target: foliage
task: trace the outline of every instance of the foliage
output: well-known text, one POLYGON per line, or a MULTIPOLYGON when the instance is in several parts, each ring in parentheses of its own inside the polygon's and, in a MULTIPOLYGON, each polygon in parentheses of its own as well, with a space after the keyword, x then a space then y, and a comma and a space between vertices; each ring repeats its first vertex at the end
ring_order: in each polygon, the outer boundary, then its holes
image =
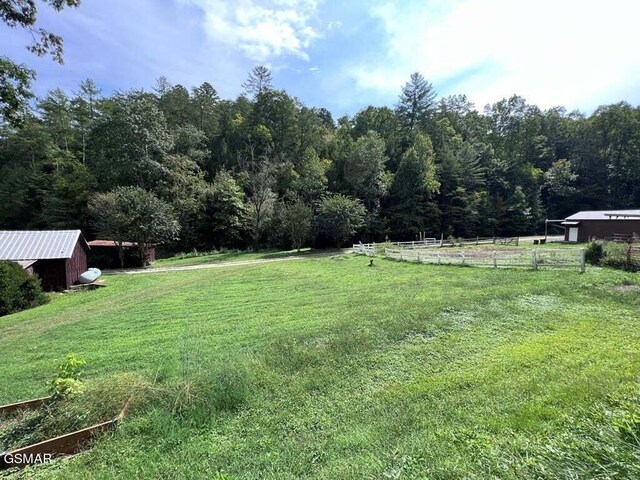
POLYGON ((590 242, 585 250, 585 258, 586 262, 592 265, 598 265, 603 257, 604 255, 604 251, 602 242, 594 241, 590 242))
POLYGON ((335 245, 341 248, 358 230, 364 226, 364 217, 366 213, 364 206, 360 200, 349 197, 340 194, 328 195, 320 201, 318 207, 318 215, 317 220, 319 230, 334 241, 335 245))
POLYGON ((0 58, 0 121, 5 121, 11 124, 17 125, 21 123, 29 100, 33 95, 30 90, 31 84, 35 77, 35 72, 29 69, 24 65, 17 65, 4 56, 0 58))
POLYGON ((84 387, 81 379, 86 361, 73 354, 68 354, 65 358, 58 363, 56 367, 56 375, 50 384, 50 393, 56 400, 73 397, 84 393, 84 387))
POLYGON ((247 230, 248 210, 245 200, 245 194, 232 175, 227 170, 221 170, 217 174, 206 196, 204 214, 200 218, 200 238, 211 238, 211 244, 219 248, 223 247, 227 248, 243 244, 243 233, 247 230))
POLYGON ((298 200, 286 208, 284 216, 284 227, 288 235, 291 242, 291 247, 299 251, 310 238, 313 226, 313 213, 312 208, 300 200, 298 200))
POLYGON ((152 193, 137 187, 119 187, 110 192, 99 194, 92 199, 90 207, 94 221, 93 226, 102 237, 116 242, 122 260, 123 242, 136 242, 136 248, 142 261, 148 257, 148 252, 150 247, 176 240, 180 231, 180 227, 173 211, 171 205, 158 198, 152 193))
POLYGON ((398 115, 406 127, 410 130, 426 127, 435 103, 436 94, 431 83, 426 80, 422 74, 416 72, 411 74, 410 81, 406 83, 403 88, 397 108, 398 115))
POLYGON ((268 224, 271 219, 273 213, 276 197, 273 189, 275 181, 273 166, 266 163, 253 170, 249 175, 247 183, 248 187, 248 194, 247 199, 249 218, 249 225, 254 246, 257 247, 267 229, 268 224))
POLYGON ((604 266, 631 271, 640 271, 640 258, 634 251, 633 244, 629 244, 612 242, 606 242, 603 246, 603 255, 600 262, 604 266))
MULTIPOLYGON (((366 209, 362 238, 371 241, 416 239, 421 232, 458 237, 523 235, 541 231, 543 218, 563 218, 579 210, 628 208, 640 203, 640 189, 634 179, 640 175, 639 109, 625 103, 600 107, 590 117, 558 107, 543 111, 515 94, 478 111, 463 94, 437 99, 430 82, 419 74, 413 74, 402 90, 397 108, 368 106, 352 117, 341 117, 336 124, 327 109, 307 107, 285 91, 273 89, 272 73, 265 67, 255 67, 247 83, 248 93, 233 100, 220 98, 214 86, 206 82, 190 89, 161 77, 154 91, 122 91, 103 97, 98 86, 87 78, 74 94, 56 88, 20 112, 20 125, 4 125, 0 133, 0 228, 24 229, 83 228, 90 224, 89 199, 119 187, 141 187, 171 205, 181 229, 180 239, 165 245, 167 253, 195 249, 285 247, 288 235, 284 226, 284 212, 300 198, 317 213, 319 201, 327 195, 340 194, 360 199, 366 209)), ((28 74, 15 84, 16 95, 26 101, 28 74)), ((326 232, 315 228, 311 240, 320 245, 327 241, 326 232)))
POLYGON ((6 315, 23 310, 35 307, 49 302, 49 297, 43 293, 39 279, 35 276, 28 274, 22 267, 16 263, 8 261, 0 261, 0 316, 6 315))
MULTIPOLYGON (((38 15, 36 0, 0 0, 0 20, 10 28, 20 27, 27 30, 30 34, 33 41, 28 47, 31 52, 39 56, 50 54, 56 62, 63 63, 63 41, 61 37, 42 28, 35 28, 38 15)), ((31 83, 35 78, 35 72, 24 65, 18 65, 5 56, 0 56, 0 124, 5 121, 13 125, 17 125, 21 123, 28 100, 34 96, 30 90, 31 83)), ((77 7, 81 0, 47 0, 46 3, 57 11, 61 10, 65 7, 77 7)))
POLYGON ((250 72, 247 81, 242 86, 246 94, 255 98, 268 91, 272 88, 272 79, 271 74, 268 68, 262 65, 258 65, 250 72))
POLYGON ((297 168, 298 178, 297 176, 295 188, 299 191, 302 198, 311 203, 319 199, 326 191, 328 183, 326 173, 330 165, 329 161, 321 159, 313 147, 308 147, 304 153, 297 168))

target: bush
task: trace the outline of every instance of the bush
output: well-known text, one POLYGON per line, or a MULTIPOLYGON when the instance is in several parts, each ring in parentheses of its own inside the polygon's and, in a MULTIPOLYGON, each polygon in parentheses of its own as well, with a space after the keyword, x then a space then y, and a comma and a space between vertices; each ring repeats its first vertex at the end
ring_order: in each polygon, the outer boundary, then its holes
POLYGON ((49 302, 49 297, 44 294, 41 287, 40 280, 26 272, 21 266, 14 262, 6 261, 0 261, 0 316, 6 315, 43 304, 49 302))
POLYGON ((630 250, 630 245, 618 243, 606 243, 603 248, 604 252, 600 263, 605 266, 631 271, 636 271, 640 270, 640 259, 636 256, 631 255, 630 250))
POLYGON ((603 243, 594 241, 587 246, 585 253, 585 258, 586 262, 592 265, 596 265, 599 264, 604 254, 603 243))
POLYGON ((56 377, 51 381, 50 388, 50 392, 53 397, 57 399, 62 398, 67 398, 83 394, 84 388, 80 379, 83 372, 83 368, 87 363, 73 354, 68 354, 56 367, 56 377))

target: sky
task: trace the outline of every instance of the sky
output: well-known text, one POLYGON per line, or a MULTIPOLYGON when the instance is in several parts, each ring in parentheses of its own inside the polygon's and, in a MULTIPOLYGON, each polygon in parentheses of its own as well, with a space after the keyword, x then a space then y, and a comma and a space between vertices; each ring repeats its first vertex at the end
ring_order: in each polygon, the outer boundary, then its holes
POLYGON ((432 83, 439 97, 463 93, 481 110, 485 105, 516 94, 545 109, 561 105, 589 113, 599 106, 623 100, 640 105, 640 27, 640 2, 629 0, 239 0, 83 0, 79 8, 56 12, 41 3, 38 25, 64 37, 65 65, 58 65, 49 58, 37 58, 25 49, 30 40, 29 33, 0 25, 0 53, 37 71, 34 93, 41 96, 56 86, 73 93, 82 79, 92 78, 105 94, 135 88, 152 89, 158 77, 165 76, 172 83, 190 88, 208 80, 223 98, 234 98, 242 92, 242 85, 252 67, 262 64, 271 68, 275 88, 284 89, 309 106, 328 108, 336 118, 344 114, 352 115, 369 105, 396 105, 401 89, 412 73, 418 71, 432 83))

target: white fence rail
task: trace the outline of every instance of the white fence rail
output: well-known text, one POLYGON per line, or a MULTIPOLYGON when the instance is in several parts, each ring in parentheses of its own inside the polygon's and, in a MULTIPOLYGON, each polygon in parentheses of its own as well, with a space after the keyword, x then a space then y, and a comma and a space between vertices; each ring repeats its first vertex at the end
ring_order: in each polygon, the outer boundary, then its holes
POLYGON ((418 248, 422 248, 436 246, 440 246, 441 242, 435 238, 426 238, 423 240, 418 241, 400 242, 391 242, 391 245, 402 248, 409 248, 413 249, 418 248))
POLYGON ((455 251, 437 250, 439 251, 428 250, 384 248, 384 256, 395 260, 444 265, 479 266, 498 268, 499 267, 526 267, 535 269, 552 267, 577 268, 584 272, 585 264, 584 249, 536 249, 532 250, 520 249, 512 249, 505 251, 473 250, 455 251))
POLYGON ((484 245, 496 244, 503 245, 511 245, 518 246, 519 242, 519 237, 478 237, 466 239, 448 239, 424 238, 423 240, 402 242, 387 242, 380 244, 371 243, 363 244, 353 244, 353 251, 358 254, 375 255, 380 248, 384 248, 390 245, 402 249, 419 249, 445 247, 484 245))
MULTIPOLYGON (((440 241, 434 238, 428 238, 419 241, 401 242, 388 242, 381 245, 384 246, 392 245, 392 246, 404 249, 420 249, 432 247, 437 247, 441 246, 440 241)), ((354 253, 367 255, 371 256, 375 255, 377 251, 381 246, 379 243, 378 245, 371 243, 364 244, 360 243, 358 244, 353 244, 353 249, 354 253)))
POLYGON ((353 252, 357 254, 363 254, 369 256, 375 256, 376 252, 376 249, 375 244, 365 244, 359 243, 361 244, 353 244, 353 252))

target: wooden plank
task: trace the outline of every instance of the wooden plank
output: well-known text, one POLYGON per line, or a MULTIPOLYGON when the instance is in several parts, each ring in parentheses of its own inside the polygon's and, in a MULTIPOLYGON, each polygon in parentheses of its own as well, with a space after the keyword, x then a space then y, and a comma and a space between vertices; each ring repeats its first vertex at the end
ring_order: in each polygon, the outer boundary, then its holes
POLYGON ((105 431, 115 428, 123 419, 129 408, 131 402, 133 398, 133 393, 124 405, 118 416, 112 420, 101 423, 47 440, 11 451, 5 452, 0 454, 0 470, 14 467, 22 468, 28 465, 47 463, 61 455, 69 455, 74 454, 86 447, 95 436, 105 431))
POLYGON ((109 421, 94 425, 90 427, 67 434, 63 435, 18 449, 4 453, 0 457, 0 470, 15 467, 21 468, 25 466, 51 461, 55 456, 63 454, 73 454, 80 450, 97 434, 115 427, 119 420, 115 419, 109 421))
POLYGON ((33 409, 41 406, 52 397, 48 396, 35 399, 19 402, 2 406, 0 406, 0 415, 5 414, 11 413, 18 410, 25 409, 33 409))

